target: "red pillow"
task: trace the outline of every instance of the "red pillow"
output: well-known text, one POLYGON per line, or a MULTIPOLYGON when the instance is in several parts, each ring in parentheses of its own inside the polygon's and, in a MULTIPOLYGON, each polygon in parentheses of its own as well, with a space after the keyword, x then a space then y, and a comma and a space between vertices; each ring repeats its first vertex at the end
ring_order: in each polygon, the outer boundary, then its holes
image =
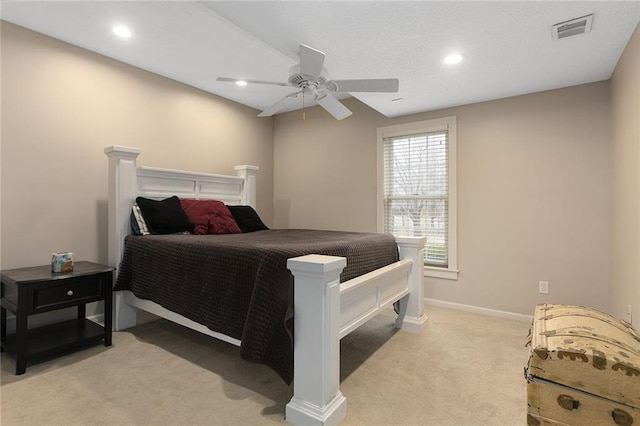
POLYGON ((181 199, 180 203, 190 222, 194 224, 194 233, 199 235, 210 234, 227 234, 242 233, 229 210, 223 202, 215 200, 205 200, 181 199))

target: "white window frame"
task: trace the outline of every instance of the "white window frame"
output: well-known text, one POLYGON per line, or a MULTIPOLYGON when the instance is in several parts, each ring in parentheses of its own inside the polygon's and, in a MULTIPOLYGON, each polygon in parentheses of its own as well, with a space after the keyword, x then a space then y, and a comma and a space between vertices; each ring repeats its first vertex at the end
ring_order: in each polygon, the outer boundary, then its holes
POLYGON ((459 272, 457 266, 457 219, 456 142, 456 116, 450 116, 442 118, 377 128, 377 232, 384 232, 384 154, 383 146, 385 138, 401 136, 419 133, 425 133, 448 130, 448 207, 448 267, 424 266, 424 276, 429 277, 457 280, 459 272))

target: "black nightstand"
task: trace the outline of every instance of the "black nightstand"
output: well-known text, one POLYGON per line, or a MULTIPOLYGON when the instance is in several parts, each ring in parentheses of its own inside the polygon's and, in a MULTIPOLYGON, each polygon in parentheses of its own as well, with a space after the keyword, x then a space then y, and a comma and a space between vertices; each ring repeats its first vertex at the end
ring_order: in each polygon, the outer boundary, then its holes
POLYGON ((16 356, 16 375, 24 374, 28 362, 45 359, 57 354, 71 351, 104 341, 105 346, 111 346, 112 320, 112 284, 114 268, 90 262, 74 262, 74 271, 67 273, 52 273, 50 265, 1 271, 1 310, 1 348, 16 356), (77 319, 60 322, 28 330, 27 322, 30 315, 66 308, 77 306, 77 319), (86 318, 86 303, 104 300, 104 327, 86 318), (6 328, 7 311, 16 315, 16 332, 8 336, 6 328))

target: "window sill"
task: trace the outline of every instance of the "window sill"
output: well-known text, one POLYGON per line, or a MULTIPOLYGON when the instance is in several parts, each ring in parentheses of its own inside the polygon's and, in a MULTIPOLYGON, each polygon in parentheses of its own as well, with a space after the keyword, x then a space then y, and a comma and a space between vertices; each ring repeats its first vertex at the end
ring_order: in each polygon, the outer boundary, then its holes
POLYGON ((453 280, 457 280, 459 271, 458 270, 442 268, 425 266, 424 269, 424 276, 426 277, 439 278, 453 280))

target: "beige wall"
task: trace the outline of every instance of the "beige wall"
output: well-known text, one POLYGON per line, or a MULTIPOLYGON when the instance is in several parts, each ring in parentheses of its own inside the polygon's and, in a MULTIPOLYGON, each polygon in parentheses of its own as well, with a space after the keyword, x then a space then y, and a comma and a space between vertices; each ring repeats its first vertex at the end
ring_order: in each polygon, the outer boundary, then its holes
POLYGON ((613 147, 613 264, 613 308, 615 315, 625 319, 627 305, 631 305, 635 326, 640 322, 640 25, 638 25, 617 65, 611 81, 613 147))
POLYGON ((640 270, 638 265, 639 211, 638 88, 632 77, 638 74, 638 30, 628 46, 611 83, 603 82, 398 118, 388 119, 353 99, 345 100, 355 115, 339 123, 319 108, 310 108, 303 122, 300 112, 287 113, 270 120, 256 120, 254 110, 3 22, 2 27, 1 268, 47 263, 52 251, 72 250, 78 258, 106 262, 106 158, 101 150, 112 143, 142 147, 139 164, 231 174, 235 164, 247 163, 261 166, 258 184, 258 210, 267 223, 276 227, 301 227, 372 231, 376 230, 376 127, 453 115, 458 116, 458 234, 460 279, 456 281, 428 279, 426 297, 530 315, 536 302, 563 302, 587 305, 621 315, 620 302, 632 297, 640 302, 637 286, 640 270), (615 217, 611 214, 611 152, 609 94, 613 101, 615 217), (616 225, 614 255, 629 255, 630 261, 617 260, 613 300, 611 294, 611 223, 616 225), (537 294, 538 280, 550 281, 550 296, 537 294), (627 230, 635 229, 635 241, 627 230))
POLYGON ((138 164, 235 175, 233 165, 252 164, 260 167, 258 178, 258 211, 269 225, 273 221, 273 124, 271 119, 256 119, 257 111, 19 27, 2 21, 2 93, 1 222, 2 269, 49 263, 53 251, 74 251, 76 259, 107 262, 107 159, 102 149, 115 144, 142 148, 138 164))
POLYGON ((392 119, 388 119, 353 99, 344 101, 355 114, 339 123, 319 108, 309 109, 303 122, 299 111, 276 116, 274 135, 274 167, 275 225, 282 227, 305 227, 376 231, 376 127, 454 115, 458 117, 458 260, 460 275, 457 281, 427 279, 426 297, 457 303, 522 314, 531 315, 535 304, 547 302, 583 304, 607 311, 611 310, 610 264, 611 242, 610 139, 609 82, 596 83, 392 119), (538 280, 549 281, 550 295, 538 294, 538 280))

